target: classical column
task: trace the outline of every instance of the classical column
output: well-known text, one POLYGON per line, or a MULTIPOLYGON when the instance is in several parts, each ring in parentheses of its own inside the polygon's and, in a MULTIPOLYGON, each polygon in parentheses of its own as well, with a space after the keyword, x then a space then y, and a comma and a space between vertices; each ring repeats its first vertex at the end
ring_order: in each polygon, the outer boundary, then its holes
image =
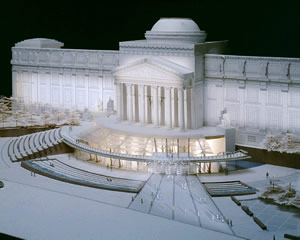
POLYGON ((137 95, 138 94, 137 91, 136 86, 134 83, 132 86, 132 98, 133 114, 133 120, 134 122, 137 121, 138 117, 137 114, 138 116, 138 108, 137 110, 138 106, 137 95))
POLYGON ((158 87, 158 113, 159 125, 161 125, 161 117, 162 119, 161 112, 161 87, 158 87))
POLYGON ((184 90, 183 88, 179 88, 178 91, 178 98, 179 102, 178 100, 179 106, 179 124, 180 130, 184 130, 185 128, 185 123, 184 102, 184 90))
POLYGON ((127 120, 130 122, 134 121, 133 120, 133 110, 132 95, 132 84, 126 84, 127 90, 127 120))
POLYGON ((139 87, 138 89, 140 98, 139 103, 139 121, 144 124, 146 123, 145 116, 145 89, 144 85, 140 85, 137 87, 139 87))
POLYGON ((184 111, 184 117, 185 127, 186 129, 188 128, 187 124, 188 126, 187 122, 188 124, 188 115, 187 106, 188 108, 187 103, 187 89, 185 89, 184 93, 184 97, 183 102, 184 100, 184 109, 187 111, 184 111))
POLYGON ((120 93, 119 91, 120 97, 120 114, 121 120, 126 120, 127 118, 126 112, 127 106, 127 97, 126 95, 126 100, 124 96, 125 96, 124 92, 125 86, 122 82, 119 86, 120 88, 120 93))
POLYGON ((153 97, 152 119, 152 123, 153 122, 155 126, 159 126, 159 116, 158 99, 158 87, 156 86, 152 86, 151 89, 151 94, 153 97))
POLYGON ((140 103, 139 94, 139 90, 138 85, 135 85, 135 120, 136 122, 140 122, 139 115, 140 115, 139 111, 140 113, 140 103))
POLYGON ((186 123, 187 129, 191 129, 191 90, 192 89, 188 88, 185 90, 187 93, 187 103, 186 107, 187 117, 187 121, 186 123))
POLYGON ((164 87, 160 87, 160 125, 164 125, 166 124, 165 117, 165 103, 166 105, 165 100, 166 102, 165 96, 166 92, 165 94, 165 89, 164 87))
MULTIPOLYGON (((196 124, 198 121, 198 124, 202 125, 202 121, 200 115, 201 116, 203 116, 203 109, 202 107, 198 109, 198 112, 200 113, 196 113, 195 102, 195 87, 192 87, 191 90, 191 129, 197 129, 196 124), (196 117, 197 116, 199 116, 200 117, 197 122, 196 117)), ((202 102, 203 95, 202 93, 202 98, 197 99, 199 106, 203 106, 203 100, 202 102)))
POLYGON ((144 87, 144 114, 145 112, 144 116, 145 120, 145 124, 149 123, 148 122, 148 117, 149 113, 148 108, 148 87, 146 84, 144 87))
POLYGON ((172 102, 171 100, 172 104, 172 127, 174 128, 178 127, 178 101, 177 88, 172 88, 171 92, 172 102))
POLYGON ((169 87, 164 89, 166 89, 165 96, 166 96, 165 109, 165 115, 166 125, 168 128, 172 128, 172 105, 171 88, 169 87))
POLYGON ((117 108, 117 117, 119 121, 122 120, 121 113, 121 99, 120 88, 121 88, 119 83, 117 83, 116 86, 116 92, 117 108))

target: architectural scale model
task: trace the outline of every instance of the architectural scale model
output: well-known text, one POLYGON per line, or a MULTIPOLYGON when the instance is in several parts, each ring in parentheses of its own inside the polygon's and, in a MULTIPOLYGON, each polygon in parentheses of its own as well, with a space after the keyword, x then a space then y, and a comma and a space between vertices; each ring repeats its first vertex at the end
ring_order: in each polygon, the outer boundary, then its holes
POLYGON ((300 59, 291 58, 258 57, 223 55, 226 48, 226 41, 212 42, 205 42, 206 33, 200 29, 192 19, 161 18, 150 31, 146 31, 144 40, 121 42, 119 51, 108 51, 61 49, 63 43, 48 39, 30 39, 17 43, 12 49, 13 98, 21 99, 27 104, 36 103, 50 104, 57 107, 87 109, 93 111, 106 110, 109 99, 113 101, 119 120, 148 125, 185 129, 198 129, 204 126, 215 126, 219 124, 221 112, 226 109, 230 117, 230 125, 236 129, 236 144, 260 147, 263 139, 268 131, 300 134, 300 59))
POLYGON ((33 231, 23 218, 30 215, 21 209, 15 213, 20 231, 15 232, 1 217, 0 232, 29 239, 66 239, 132 239, 133 234, 138 239, 267 239, 300 235, 299 217, 292 214, 300 208, 299 181, 299 169, 264 164, 251 168, 239 169, 238 164, 251 158, 246 148, 272 151, 293 156, 295 164, 300 155, 300 59, 226 55, 228 41, 205 42, 207 35, 191 18, 160 18, 146 34, 144 40, 120 42, 118 51, 64 49, 64 44, 56 40, 41 38, 29 39, 16 43, 12 50, 12 98, 0 98, 2 138, 0 138, 1 153, 0 172, 1 192, 5 192, 0 201, 8 204, 0 211, 11 220, 9 209, 19 205, 21 200, 27 203, 29 209, 34 209, 32 220, 40 230, 33 231), (293 209, 285 215, 273 205, 262 203, 260 199, 266 199, 293 209), (61 229, 57 223, 61 220, 69 223, 72 230, 61 229), (51 224, 52 232, 45 228, 40 218, 47 218, 47 222, 51 224), (269 218, 261 213, 268 207, 269 218), (51 213, 59 212, 59 219, 51 213))

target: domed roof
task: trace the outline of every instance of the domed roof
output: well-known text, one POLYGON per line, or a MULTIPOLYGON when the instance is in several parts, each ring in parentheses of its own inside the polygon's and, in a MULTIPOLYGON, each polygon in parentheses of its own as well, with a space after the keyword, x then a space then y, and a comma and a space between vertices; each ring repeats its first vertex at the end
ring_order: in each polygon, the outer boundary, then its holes
POLYGON ((15 47, 35 48, 60 48, 64 46, 64 44, 63 43, 53 39, 41 38, 32 38, 34 39, 29 39, 19 42, 15 44, 15 47))
POLYGON ((162 18, 157 22, 155 23, 151 30, 151 31, 156 32, 200 32, 200 28, 198 26, 192 19, 184 18, 162 18))
POLYGON ((155 23, 151 30, 146 32, 145 35, 147 41, 151 42, 172 44, 173 43, 179 44, 180 43, 187 43, 192 44, 204 42, 206 38, 206 34, 205 31, 201 31, 197 24, 191 19, 185 18, 162 18, 155 23))

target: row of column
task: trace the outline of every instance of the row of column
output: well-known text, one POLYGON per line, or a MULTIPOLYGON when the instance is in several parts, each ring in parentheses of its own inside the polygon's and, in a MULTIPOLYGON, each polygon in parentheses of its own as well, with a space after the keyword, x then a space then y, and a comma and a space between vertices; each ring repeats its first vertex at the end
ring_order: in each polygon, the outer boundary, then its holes
POLYGON ((187 96, 185 88, 178 88, 155 86, 150 86, 120 83, 116 84, 117 112, 119 120, 126 120, 130 122, 140 122, 144 124, 153 124, 156 126, 166 126, 169 128, 173 128, 180 127, 181 130, 184 130, 186 125, 187 111, 187 106, 190 102, 190 100, 187 96))

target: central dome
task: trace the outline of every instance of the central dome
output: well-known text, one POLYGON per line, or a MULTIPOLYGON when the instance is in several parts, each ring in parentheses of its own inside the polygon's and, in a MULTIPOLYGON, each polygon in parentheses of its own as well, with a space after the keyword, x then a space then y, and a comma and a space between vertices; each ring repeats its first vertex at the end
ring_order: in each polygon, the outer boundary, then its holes
POLYGON ((170 43, 168 44, 177 43, 187 43, 192 44, 204 42, 207 34, 203 31, 201 31, 197 24, 191 19, 185 18, 162 18, 155 23, 151 30, 146 32, 145 36, 148 42, 163 43, 170 43))
POLYGON ((191 32, 200 33, 200 29, 196 23, 191 19, 185 18, 162 18, 157 22, 155 24, 150 31, 155 32, 191 32))

